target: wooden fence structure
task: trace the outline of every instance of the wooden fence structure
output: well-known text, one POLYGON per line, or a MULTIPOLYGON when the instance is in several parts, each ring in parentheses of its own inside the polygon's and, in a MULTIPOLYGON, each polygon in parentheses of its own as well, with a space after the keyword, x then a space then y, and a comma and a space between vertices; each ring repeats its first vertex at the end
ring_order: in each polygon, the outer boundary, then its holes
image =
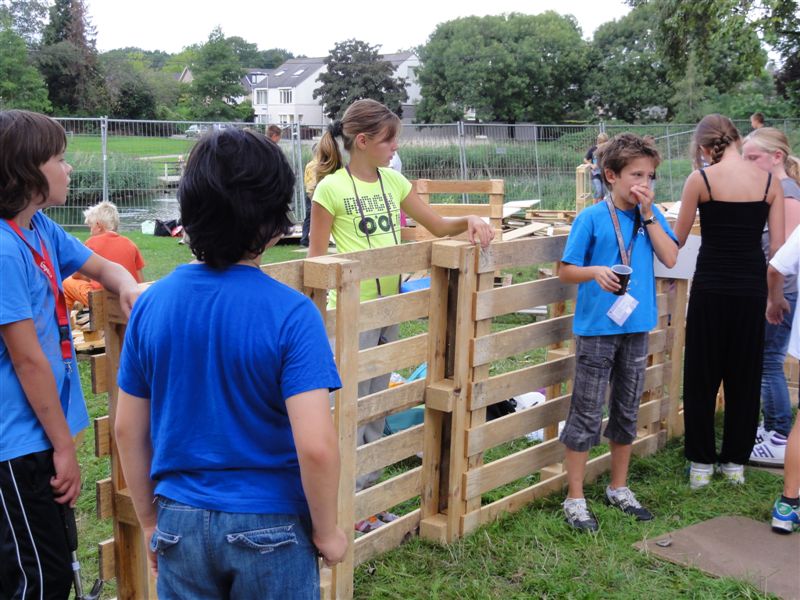
MULTIPOLYGON (((567 479, 560 466, 564 450, 556 438, 558 425, 567 415, 574 364, 570 307, 577 288, 561 283, 555 274, 567 236, 496 242, 485 250, 458 240, 432 241, 263 266, 264 273, 310 296, 322 313, 330 336, 335 338, 335 357, 344 386, 337 392, 334 413, 342 459, 338 509, 339 523, 352 540, 345 562, 322 574, 323 597, 345 599, 353 596, 353 571, 360 564, 395 547, 414 534, 446 544, 507 512, 516 511, 535 498, 561 490, 567 479), (363 279, 429 270, 431 288, 360 303, 359 282, 363 279), (356 448, 357 425, 424 404, 424 423, 356 448), (428 330, 376 348, 358 351, 358 332, 395 323, 426 320, 428 330), (358 399, 358 381, 427 362, 427 377, 358 399), (547 390, 545 403, 487 422, 486 408, 495 403, 542 387, 547 390), (523 449, 489 462, 484 453, 537 429, 545 429, 544 442, 526 442, 523 449), (353 540, 355 521, 394 508, 401 518, 353 540), (356 476, 400 463, 390 478, 355 494, 356 476), (498 326, 498 318, 546 304, 549 317, 538 322, 525 315, 498 326), (511 272, 521 282, 495 289, 494 273, 511 272), (326 294, 337 291, 336 309, 326 309, 326 294), (507 368, 522 361, 522 368, 507 368)), ((156 598, 155 588, 145 567, 144 544, 118 459, 112 434, 116 400, 116 373, 127 320, 113 297, 107 294, 94 317, 106 325, 106 353, 93 361, 95 391, 109 391, 109 416, 96 420, 97 453, 111 458, 111 478, 97 484, 98 515, 114 518, 114 538, 101 544, 101 578, 116 576, 119 599, 156 598)), ((658 280, 658 326, 650 334, 650 355, 634 450, 639 456, 656 452, 670 436, 682 433, 679 400, 687 281, 658 280)), ((610 468, 609 453, 590 460, 587 475, 593 479, 610 468)))

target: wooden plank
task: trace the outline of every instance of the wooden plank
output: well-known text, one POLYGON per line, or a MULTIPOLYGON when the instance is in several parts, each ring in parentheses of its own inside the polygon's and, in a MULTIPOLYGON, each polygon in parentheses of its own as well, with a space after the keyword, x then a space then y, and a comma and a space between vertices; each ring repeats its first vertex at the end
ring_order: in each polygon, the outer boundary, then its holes
POLYGON ((125 524, 135 526, 138 530, 139 526, 130 492, 127 488, 119 491, 114 494, 114 511, 115 521, 125 524))
POLYGON ((667 347, 667 343, 668 339, 666 330, 661 329, 659 330, 654 330, 649 333, 648 342, 648 353, 653 354, 664 351, 667 347))
POLYGON ((113 495, 113 491, 111 478, 105 478, 95 483, 96 491, 96 512, 98 520, 103 520, 114 516, 113 495))
MULTIPOLYGON (((103 300, 101 304, 103 308, 102 314, 105 316, 105 323, 121 324, 127 324, 128 320, 128 316, 124 312, 120 306, 118 297, 105 290, 102 290, 103 300)), ((101 327, 99 328, 107 329, 107 327, 101 327)), ((140 289, 143 287, 140 284, 140 289)))
POLYGON ((684 424, 681 409, 681 396, 683 356, 685 341, 686 311, 688 288, 688 280, 676 280, 673 300, 671 304, 671 323, 670 327, 674 332, 672 342, 669 350, 671 366, 668 395, 670 404, 667 422, 667 436, 671 438, 684 434, 684 424))
POLYGON ((115 570, 114 549, 115 541, 113 537, 98 543, 98 557, 99 569, 98 578, 104 581, 107 581, 115 578, 115 570))
POLYGON ((88 330, 93 331, 98 330, 102 330, 106 319, 105 308, 105 300, 103 290, 91 290, 88 295, 88 305, 90 320, 89 318, 88 330))
POLYGON ((357 447, 356 476, 360 476, 396 463, 404 459, 414 455, 422 449, 423 435, 423 425, 417 425, 401 432, 381 438, 376 441, 357 447))
POLYGON ((358 421, 359 425, 417 406, 425 402, 425 392, 426 388, 424 379, 419 379, 360 398, 358 402, 358 421))
POLYGON ((412 244, 404 244, 382 248, 378 248, 349 253, 336 254, 337 258, 360 261, 361 280, 371 279, 388 275, 426 270, 431 266, 432 241, 412 244))
POLYGON ((478 269, 479 273, 491 272, 526 265, 559 261, 563 253, 563 249, 566 243, 567 236, 555 236, 551 237, 543 237, 529 238, 507 242, 495 242, 485 251, 481 253, 478 269))
POLYGON ((337 284, 337 278, 339 274, 338 265, 342 264, 340 255, 330 256, 327 255, 310 258, 304 260, 303 277, 303 285, 308 288, 312 288, 328 290, 335 289, 337 284))
POLYGON ((487 380, 474 383, 471 398, 470 409, 484 407, 521 394, 558 384, 571 378, 574 374, 574 354, 566 357, 492 377, 487 380))
POLYGON ((422 483, 422 467, 417 467, 357 493, 355 499, 355 516, 357 522, 381 511, 388 510, 401 503, 420 495, 422 483))
MULTIPOLYGON (((475 498, 486 492, 526 476, 538 470, 542 467, 563 460, 565 446, 558 439, 552 439, 500 459, 464 474, 464 492, 466 498, 475 498)), ((660 402, 655 400, 639 406, 638 424, 646 424, 651 422, 654 416, 658 415, 660 410, 660 402)), ((607 423, 608 419, 603 419, 603 428, 607 423)), ((555 401, 545 402, 543 406, 555 401)), ((534 407, 531 411, 541 407, 534 407)))
POLYGON ((108 415, 105 415, 94 419, 95 447, 95 457, 101 457, 110 455, 111 449, 111 432, 110 419, 108 415))
POLYGON ((469 455, 479 453, 547 426, 565 419, 568 413, 572 394, 567 394, 522 411, 513 413, 467 430, 467 451, 469 455))
POLYGON ((417 509, 359 538, 355 542, 354 553, 355 565, 358 565, 399 546, 419 527, 421 512, 417 509))
POLYGON ((93 393, 96 394, 106 393, 108 390, 107 380, 108 370, 108 366, 105 353, 92 355, 90 360, 91 372, 91 388, 93 393))
MULTIPOLYGON (((473 531, 482 525, 492 522, 505 513, 516 512, 535 500, 560 491, 567 484, 567 474, 565 472, 512 494, 485 506, 464 516, 461 527, 466 534, 473 531)), ((609 471, 611 466, 610 453, 606 453, 600 456, 588 461, 586 468, 585 483, 591 483, 604 473, 609 471)), ((664 432, 635 440, 633 444, 633 453, 637 456, 644 456, 652 454, 658 450, 660 438, 664 436, 664 432)))
POLYGON ((557 277, 551 277, 534 281, 517 284, 476 293, 474 319, 479 320, 489 318, 560 301, 574 299, 577 295, 577 285, 561 283, 557 277))
POLYGON ((478 194, 500 194, 504 193, 504 180, 500 179, 478 180, 443 180, 419 179, 414 182, 417 192, 421 194, 453 194, 457 193, 478 194))
MULTIPOLYGON (((427 357, 428 333, 418 335, 375 347, 359 351, 358 356, 358 381, 364 381, 393 371, 401 368, 418 365, 425 361, 427 357)), ((341 365, 337 360, 337 366, 341 365)))
POLYGON ((430 208, 434 210, 439 215, 445 217, 463 217, 471 215, 487 218, 491 216, 491 208, 489 204, 430 204, 430 208))
POLYGON ((353 544, 354 532, 354 496, 357 458, 356 449, 358 386, 358 336, 352 334, 352 324, 358 322, 360 311, 360 288, 361 272, 359 262, 340 259, 336 266, 337 276, 337 307, 335 357, 343 387, 335 393, 334 420, 338 435, 341 460, 337 507, 337 523, 348 538, 348 547, 344 560, 332 569, 332 595, 336 598, 353 598, 354 550, 353 544))
POLYGON ((485 365, 493 361, 517 354, 534 348, 538 348, 565 340, 573 339, 572 329, 573 315, 563 316, 514 328, 477 338, 472 341, 473 366, 485 365))
POLYGON ((262 271, 274 279, 294 289, 302 291, 304 286, 304 260, 299 260, 276 263, 261 266, 262 271))
POLYGON ((550 225, 546 223, 535 222, 503 233, 502 241, 510 241, 521 238, 531 236, 540 231, 547 229, 550 225))
POLYGON ((432 383, 427 387, 425 395, 426 399, 426 406, 441 412, 451 413, 455 404, 457 392, 454 383, 452 379, 445 379, 432 383))
MULTIPOLYGON (((357 325, 360 332, 383 327, 393 324, 428 317, 430 294, 430 289, 423 289, 363 302, 360 308, 360 319, 357 325)), ((336 308, 326 309, 326 330, 329 336, 333 337, 335 333, 336 315, 336 308)))
POLYGON ((460 265, 461 255, 461 248, 470 245, 466 242, 444 239, 446 240, 440 240, 434 243, 432 248, 431 265, 451 269, 458 269, 460 265))

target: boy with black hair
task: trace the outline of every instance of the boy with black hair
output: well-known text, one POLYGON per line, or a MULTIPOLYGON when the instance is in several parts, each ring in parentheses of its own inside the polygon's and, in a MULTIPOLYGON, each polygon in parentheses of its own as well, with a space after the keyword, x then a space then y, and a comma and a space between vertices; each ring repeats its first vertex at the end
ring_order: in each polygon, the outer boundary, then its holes
POLYGON ((653 254, 669 267, 675 264, 678 251, 676 240, 662 214, 653 204, 654 194, 651 187, 660 158, 654 145, 633 134, 622 133, 600 147, 598 158, 602 176, 611 197, 582 211, 575 220, 563 254, 559 277, 563 282, 579 284, 574 320, 576 370, 570 411, 560 438, 567 448, 565 460, 569 489, 563 506, 567 522, 576 529, 594 531, 598 528, 597 520, 588 509, 583 492, 583 482, 589 450, 599 443, 606 391, 610 379, 609 423, 604 432, 610 443, 612 464, 610 485, 605 489, 608 503, 641 520, 649 520, 653 515, 639 503, 626 482, 633 441, 636 437, 638 408, 643 389, 647 355, 648 332, 656 325, 657 317, 653 254), (620 263, 632 271, 624 289, 618 276, 611 267, 620 263))
POLYGON ((180 267, 144 292, 128 324, 121 358, 115 430, 122 465, 139 521, 149 544, 150 567, 158 573, 158 598, 317 598, 319 593, 318 552, 329 565, 342 561, 349 541, 336 522, 339 467, 338 437, 329 411, 328 392, 341 386, 319 311, 306 296, 268 277, 259 267, 263 253, 291 228, 289 213, 295 179, 281 149, 259 133, 229 129, 208 134, 192 150, 178 192, 182 219, 196 261, 180 267))

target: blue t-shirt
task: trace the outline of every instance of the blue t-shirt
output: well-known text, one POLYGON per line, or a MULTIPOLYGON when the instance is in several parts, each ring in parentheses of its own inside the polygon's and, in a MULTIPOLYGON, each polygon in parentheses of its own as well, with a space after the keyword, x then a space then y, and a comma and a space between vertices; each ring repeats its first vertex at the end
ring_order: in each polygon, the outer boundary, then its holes
POLYGON ((156 493, 198 508, 231 512, 271 514, 309 514, 301 483, 299 464, 284 400, 299 393, 321 388, 338 389, 341 385, 320 314, 308 298, 254 268, 238 264, 219 271, 202 264, 183 265, 142 293, 134 308, 125 337, 118 377, 119 388, 132 395, 150 399, 150 418, 153 453, 151 473, 156 493))
MULTIPOLYGON (((640 302, 621 328, 607 316, 607 312, 619 297, 602 289, 593 279, 579 285, 572 331, 577 335, 592 336, 645 332, 650 331, 657 323, 656 293, 653 262, 654 252, 646 227, 642 226, 637 233, 632 252, 632 273, 627 292, 640 302)), ((606 202, 600 202, 580 212, 572 226, 561 261, 581 267, 602 265, 609 266, 622 263, 619 247, 613 224, 606 202)), ((626 250, 633 234, 635 210, 624 211, 615 207, 626 250)), ((675 240, 674 234, 658 208, 653 205, 653 214, 663 229, 675 240)))
MULTIPOLYGON (((82 394, 74 352, 68 369, 62 359, 54 299, 48 279, 36 265, 31 251, 6 222, 0 218, 0 326, 32 318, 40 345, 51 366, 62 405, 67 407, 67 422, 73 435, 88 426, 88 415, 82 394)), ((11 362, 6 345, 0 337, 0 462, 51 448, 51 444, 29 403, 11 362)), ((36 212, 32 220, 33 230, 21 228, 27 240, 39 253, 44 242, 55 269, 58 283, 81 267, 91 255, 91 251, 41 212, 36 212)))

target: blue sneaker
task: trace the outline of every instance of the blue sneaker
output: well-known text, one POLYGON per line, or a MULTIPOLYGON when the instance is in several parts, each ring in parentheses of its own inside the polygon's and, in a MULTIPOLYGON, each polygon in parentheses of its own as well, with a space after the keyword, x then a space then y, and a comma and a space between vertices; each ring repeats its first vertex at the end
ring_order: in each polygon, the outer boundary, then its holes
POLYGON ((774 505, 772 513, 772 530, 777 533, 788 534, 800 529, 800 507, 793 507, 787 503, 778 498, 774 505))

